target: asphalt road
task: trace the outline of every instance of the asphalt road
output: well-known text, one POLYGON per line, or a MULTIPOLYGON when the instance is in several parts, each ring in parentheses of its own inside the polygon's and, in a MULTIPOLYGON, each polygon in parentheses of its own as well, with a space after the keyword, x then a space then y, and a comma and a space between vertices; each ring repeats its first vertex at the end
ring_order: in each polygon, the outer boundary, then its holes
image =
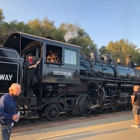
POLYGON ((39 123, 31 125, 27 125, 20 127, 20 126, 13 128, 12 134, 10 140, 140 140, 140 128, 133 128, 132 129, 131 124, 133 124, 133 116, 131 111, 127 112, 119 112, 108 114, 101 114, 97 116, 91 116, 87 118, 85 117, 76 118, 72 118, 67 120, 62 120, 55 122, 53 122, 39 123))

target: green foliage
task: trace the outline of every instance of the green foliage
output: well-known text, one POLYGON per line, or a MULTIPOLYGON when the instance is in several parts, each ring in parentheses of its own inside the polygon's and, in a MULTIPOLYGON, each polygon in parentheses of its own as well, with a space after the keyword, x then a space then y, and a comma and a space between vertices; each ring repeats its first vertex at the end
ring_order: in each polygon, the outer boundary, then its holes
POLYGON ((25 22, 19 22, 16 20, 12 21, 10 23, 6 22, 2 25, 6 28, 6 31, 10 34, 14 32, 23 32, 28 33, 28 32, 30 29, 29 25, 24 23, 25 22))
POLYGON ((83 29, 76 25, 63 23, 63 24, 60 25, 59 29, 63 30, 63 33, 66 33, 62 35, 64 35, 65 42, 66 42, 76 45, 81 46, 81 52, 87 55, 88 57, 89 52, 97 50, 97 45, 91 40, 89 36, 84 30, 85 29, 83 29))
MULTIPOLYGON (((60 41, 70 43, 76 45, 81 46, 81 53, 85 53, 88 57, 89 52, 96 51, 97 51, 97 46, 87 33, 81 28, 78 25, 63 23, 59 26, 61 27, 56 28, 54 24, 56 22, 52 21, 51 21, 45 17, 43 20, 41 20, 37 18, 33 20, 31 20, 27 23, 22 22, 18 22, 17 20, 12 21, 8 23, 9 22, 4 22, 4 18, 3 11, 4 10, 0 9, 0 44, 2 44, 7 36, 12 33, 15 32, 22 32, 31 34, 39 36, 45 37, 49 36, 58 41, 60 41)), ((138 49, 136 45, 134 45, 131 41, 131 44, 128 40, 122 39, 116 42, 110 41, 107 46, 102 46, 99 50, 100 54, 111 54, 114 59, 117 60, 119 57, 124 64, 125 64, 125 56, 128 55, 132 55, 132 60, 136 62, 136 63, 140 65, 140 49, 138 49)))
POLYGON ((5 18, 3 14, 3 10, 1 8, 0 10, 0 24, 3 22, 4 18, 5 18))
POLYGON ((90 38, 88 34, 84 31, 85 30, 81 28, 78 30, 79 38, 81 36, 82 37, 83 36, 87 38, 90 38))
MULTIPOLYGON (((37 18, 36 19, 28 21, 27 25, 23 22, 19 22, 16 20, 9 22, 4 22, 2 26, 3 28, 0 29, 0 31, 4 33, 4 34, 0 37, 5 39, 8 35, 14 32, 22 32, 31 34, 44 37, 48 37, 49 36, 58 41, 70 43, 72 44, 81 46, 81 52, 85 53, 87 56, 90 51, 94 51, 98 48, 96 48, 96 44, 92 41, 87 33, 81 28, 78 25, 63 23, 59 26, 61 27, 56 28, 54 24, 54 21, 50 21, 49 19, 45 18, 42 20, 41 20, 37 18), (91 49, 87 49, 88 46, 91 49)), ((3 18, 3 13, 1 13, 0 18, 1 21, 3 18)), ((2 12, 1 10, 0 12, 2 12)))
POLYGON ((139 54, 140 49, 138 49, 136 45, 131 42, 131 44, 127 39, 125 40, 126 39, 121 39, 121 40, 114 42, 111 41, 106 47, 105 49, 110 52, 110 53, 114 59, 115 60, 117 60, 119 57, 124 65, 125 63, 125 58, 127 55, 131 55, 132 57, 132 61, 136 62, 139 66, 140 64, 140 62, 138 61, 140 57, 140 52, 139 54))
POLYGON ((34 19, 36 20, 30 20, 28 23, 28 24, 30 28, 29 34, 30 33, 34 35, 45 37, 47 36, 51 36, 52 32, 55 31, 54 21, 50 21, 46 18, 42 19, 44 20, 34 19))
POLYGON ((23 32, 28 33, 30 29, 29 25, 24 23, 25 22, 19 22, 16 20, 12 21, 10 23, 6 22, 3 22, 4 34, 3 34, 1 43, 3 43, 6 38, 12 33, 17 32, 23 32))
POLYGON ((5 38, 4 39, 6 32, 4 25, 3 27, 4 18, 5 18, 3 14, 3 10, 1 8, 0 11, 0 45, 2 45, 5 38))
POLYGON ((86 38, 81 36, 82 37, 74 38, 70 39, 69 42, 69 43, 81 46, 81 53, 84 53, 87 57, 89 53, 93 51, 96 51, 97 50, 96 45, 97 44, 94 44, 90 38, 86 38))
POLYGON ((65 42, 64 38, 65 30, 60 28, 59 28, 55 30, 51 33, 52 38, 58 41, 65 42))
POLYGON ((106 46, 101 46, 100 50, 99 48, 100 55, 105 54, 110 54, 110 51, 106 49, 106 46))

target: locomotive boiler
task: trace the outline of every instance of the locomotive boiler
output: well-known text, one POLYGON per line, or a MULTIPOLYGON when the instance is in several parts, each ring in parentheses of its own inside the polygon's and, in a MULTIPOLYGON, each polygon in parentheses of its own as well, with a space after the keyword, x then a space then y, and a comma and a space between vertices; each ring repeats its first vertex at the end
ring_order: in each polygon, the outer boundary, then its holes
POLYGON ((90 58, 85 58, 84 54, 80 54, 80 47, 72 44, 64 43, 50 39, 36 36, 20 32, 11 34, 5 41, 2 48, 0 46, 0 85, 0 94, 2 95, 9 91, 8 90, 9 86, 14 82, 21 84, 22 88, 22 92, 21 96, 17 99, 18 107, 22 114, 26 118, 37 118, 42 115, 45 115, 48 120, 56 120, 61 112, 67 114, 71 112, 74 114, 85 116, 90 114, 94 110, 100 113, 105 113, 109 111, 118 109, 122 110, 127 110, 131 108, 130 99, 130 95, 132 94, 134 85, 140 85, 140 71, 133 64, 131 60, 131 56, 127 56, 126 66, 119 65, 112 59, 110 55, 106 54, 102 55, 99 59, 97 53, 90 52, 90 58), (38 80, 38 84, 32 88, 32 97, 24 97, 25 85, 25 71, 23 65, 24 62, 28 53, 32 53, 36 59, 41 59, 41 63, 37 66, 36 75, 38 80))

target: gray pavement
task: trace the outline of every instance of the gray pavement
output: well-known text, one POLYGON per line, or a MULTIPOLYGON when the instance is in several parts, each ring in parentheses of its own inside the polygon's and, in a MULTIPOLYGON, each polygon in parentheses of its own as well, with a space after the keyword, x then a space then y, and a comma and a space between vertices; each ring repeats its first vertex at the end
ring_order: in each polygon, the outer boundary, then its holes
POLYGON ((43 128, 35 126, 33 130, 23 131, 24 132, 17 131, 16 133, 16 128, 13 132, 10 140, 140 140, 140 128, 133 128, 132 129, 131 124, 133 124, 133 118, 131 110, 130 112, 118 113, 102 115, 97 116, 93 116, 89 118, 77 118, 73 120, 69 120, 64 123, 61 122, 56 125, 51 126, 46 124, 43 128))

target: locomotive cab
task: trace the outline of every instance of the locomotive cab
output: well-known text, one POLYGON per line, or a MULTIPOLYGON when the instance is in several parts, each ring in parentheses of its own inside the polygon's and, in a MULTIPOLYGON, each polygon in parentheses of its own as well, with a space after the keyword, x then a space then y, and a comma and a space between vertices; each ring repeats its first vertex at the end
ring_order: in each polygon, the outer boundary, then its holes
POLYGON ((22 65, 24 60, 23 59, 16 50, 7 48, 0 47, 0 93, 1 95, 9 92, 8 90, 11 84, 14 83, 20 83, 22 87, 22 75, 23 77, 22 65))
POLYGON ((80 47, 78 46, 64 43, 49 39, 35 36, 23 33, 14 33, 8 37, 4 44, 4 46, 12 48, 14 48, 21 53, 21 54, 26 60, 26 56, 29 52, 33 54, 37 60, 38 59, 41 58, 41 67, 37 76, 41 83, 67 83, 69 84, 74 83, 78 83, 80 82, 79 69, 79 55, 80 47))
MULTIPOLYGON (((38 99, 39 98, 42 99, 42 97, 55 96, 59 94, 63 93, 68 84, 69 88, 71 84, 79 84, 80 82, 79 68, 80 64, 78 63, 79 61, 80 47, 75 45, 67 44, 69 43, 64 43, 50 39, 31 35, 23 33, 13 33, 8 37, 3 45, 5 47, 13 48, 19 52, 24 59, 24 60, 27 59, 27 55, 28 53, 32 53, 34 57, 34 59, 41 60, 41 62, 38 66, 36 70, 36 76, 38 81, 38 85, 34 87, 33 88, 33 95, 36 95, 38 99), (57 87, 57 92, 53 89, 51 89, 55 87, 57 87)), ((25 70, 23 67, 23 78, 22 76, 23 82, 23 93, 25 89, 25 70)))
MULTIPOLYGON (((32 53, 34 57, 34 59, 40 60, 41 61, 37 67, 36 70, 36 76, 38 81, 37 85, 33 87, 31 92, 33 92, 31 97, 23 97, 18 101, 18 105, 22 106, 25 117, 27 114, 25 110, 30 113, 30 110, 35 110, 35 111, 41 108, 42 108, 44 114, 45 113, 45 109, 48 109, 48 107, 51 103, 52 102, 58 105, 59 107, 60 111, 64 112, 64 108, 63 108, 59 105, 65 106, 66 102, 62 97, 66 96, 66 90, 68 95, 69 96, 74 96, 68 94, 77 94, 77 91, 75 91, 76 87, 74 87, 74 84, 80 84, 80 79, 79 68, 80 66, 79 61, 80 47, 75 45, 70 44, 61 42, 46 38, 36 36, 23 33, 19 32, 21 33, 14 33, 9 36, 4 43, 3 46, 9 48, 14 49, 18 52, 19 52, 22 57, 22 63, 21 63, 23 70, 23 76, 19 74, 19 76, 22 80, 22 85, 23 96, 26 87, 25 86, 25 70, 23 65, 28 53, 32 53), (60 103, 58 104, 58 101, 55 101, 54 98, 58 98, 60 103), (28 106, 28 109, 25 107, 28 106)), ((15 82, 19 83, 19 80, 15 82)))

